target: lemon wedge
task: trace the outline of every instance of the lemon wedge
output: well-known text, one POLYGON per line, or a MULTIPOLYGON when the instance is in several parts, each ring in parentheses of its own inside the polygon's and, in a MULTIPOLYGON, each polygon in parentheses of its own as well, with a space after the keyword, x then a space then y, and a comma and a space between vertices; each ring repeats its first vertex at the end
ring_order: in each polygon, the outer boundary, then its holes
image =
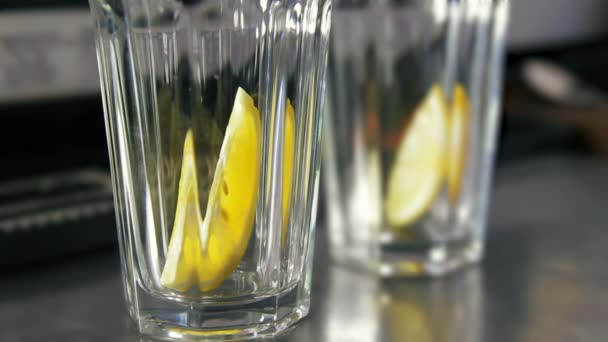
POLYGON ((285 129, 284 161, 283 178, 282 209, 283 213, 282 220, 282 246, 284 246, 287 234, 289 216, 291 201, 292 183, 295 140, 295 111, 290 101, 287 99, 285 129))
POLYGON ((468 98, 465 88, 460 84, 455 87, 450 114, 449 123, 448 161, 446 169, 447 173, 449 199, 453 203, 457 202, 460 191, 465 163, 467 158, 468 132, 468 127, 470 120, 470 107, 468 98))
POLYGON ((444 157, 446 126, 446 107, 442 89, 436 85, 431 88, 428 94, 414 114, 412 121, 397 150, 393 164, 388 176, 387 187, 387 192, 384 205, 387 222, 390 226, 396 229, 401 229, 420 218, 432 205, 440 190, 444 174, 444 157))
POLYGON ((179 291, 187 291, 196 280, 198 261, 201 255, 201 248, 199 230, 203 225, 200 211, 197 174, 192 131, 188 131, 185 139, 175 219, 164 268, 161 277, 161 285, 179 291))
POLYGON ((237 92, 232 112, 228 123, 210 191, 205 217, 201 219, 195 156, 192 131, 188 131, 184 144, 184 151, 175 220, 165 263, 161 277, 161 285, 167 288, 182 292, 196 286, 202 291, 209 291, 218 287, 237 267, 245 252, 252 231, 258 187, 260 167, 261 130, 259 113, 252 98, 240 87, 237 92))

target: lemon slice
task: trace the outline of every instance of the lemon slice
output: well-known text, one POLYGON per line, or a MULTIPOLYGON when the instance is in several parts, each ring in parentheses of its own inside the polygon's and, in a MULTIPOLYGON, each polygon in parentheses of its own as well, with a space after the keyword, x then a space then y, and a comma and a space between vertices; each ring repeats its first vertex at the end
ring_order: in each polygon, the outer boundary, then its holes
POLYGON ((209 195, 205 218, 201 220, 194 148, 192 132, 188 132, 184 145, 184 152, 175 221, 164 268, 161 277, 161 284, 167 288, 183 292, 196 285, 202 291, 209 291, 215 289, 234 271, 244 254, 252 231, 258 187, 260 167, 260 150, 261 132, 259 114, 251 97, 239 87, 225 134, 209 195))
POLYGON ((385 200, 385 213, 388 224, 394 228, 403 228, 420 218, 431 206, 439 192, 444 174, 443 163, 445 143, 446 123, 446 113, 444 96, 440 86, 434 85, 428 95, 414 114, 412 121, 397 150, 393 166, 389 173, 387 185, 387 194, 385 200))
POLYGON ((199 231, 203 221, 200 211, 197 174, 192 131, 188 131, 185 139, 175 219, 166 259, 161 278, 161 285, 182 292, 188 290, 196 282, 197 268, 201 254, 199 231))
POLYGON ((284 161, 283 178, 283 192, 282 197, 283 201, 282 206, 283 213, 282 222, 282 244, 284 247, 287 234, 289 216, 291 201, 293 166, 295 139, 295 111, 290 101, 287 99, 285 129, 284 161))
POLYGON ((457 85, 454 90, 454 93, 449 122, 450 131, 448 147, 448 159, 447 168, 448 190, 449 198, 452 203, 457 202, 460 191, 465 163, 467 158, 468 132, 468 125, 470 121, 470 109, 468 97, 465 88, 461 85, 457 85))

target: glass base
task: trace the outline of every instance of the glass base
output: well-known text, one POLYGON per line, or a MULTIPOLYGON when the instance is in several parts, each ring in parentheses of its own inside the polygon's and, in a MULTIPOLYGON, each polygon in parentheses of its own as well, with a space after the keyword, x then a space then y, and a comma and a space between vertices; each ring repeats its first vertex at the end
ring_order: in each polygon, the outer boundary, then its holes
POLYGON ((275 296, 266 297, 260 300, 240 305, 203 305, 179 303, 164 304, 161 309, 153 309, 153 305, 132 314, 139 333, 146 340, 177 341, 240 340, 256 338, 276 337, 286 331, 293 325, 308 314, 310 304, 307 296, 302 296, 303 288, 297 286, 286 293, 275 296))
POLYGON ((388 241, 383 241, 379 252, 370 253, 370 248, 335 249, 333 257, 336 262, 353 268, 362 269, 379 275, 383 277, 407 277, 442 276, 457 271, 480 261, 483 255, 483 244, 481 240, 472 238, 442 242, 417 243, 407 244, 403 243, 395 244, 388 241))

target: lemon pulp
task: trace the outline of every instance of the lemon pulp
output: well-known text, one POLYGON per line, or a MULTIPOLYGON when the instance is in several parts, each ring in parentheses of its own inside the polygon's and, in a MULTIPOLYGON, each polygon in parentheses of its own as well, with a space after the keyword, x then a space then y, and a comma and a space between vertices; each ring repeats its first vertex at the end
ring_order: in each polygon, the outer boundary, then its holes
POLYGON ((282 244, 284 247, 287 234, 289 216, 291 201, 293 166, 295 139, 295 110, 288 99, 286 108, 285 133, 284 158, 283 180, 282 209, 283 216, 282 217, 282 244))
POLYGON ((196 285, 202 291, 209 291, 216 288, 234 271, 244 254, 252 231, 258 187, 260 167, 260 149, 261 131, 259 114, 251 97, 243 90, 239 88, 223 141, 210 192, 205 217, 201 219, 195 156, 192 131, 188 131, 185 142, 175 219, 164 268, 161 277, 161 284, 167 288, 183 292, 196 285))
MULTIPOLYGON (((239 88, 223 141, 211 188, 204 218, 201 217, 195 156, 192 130, 188 131, 184 144, 184 150, 175 220, 165 263, 161 277, 161 285, 183 293, 196 285, 202 291, 209 291, 218 287, 237 267, 245 252, 252 231, 260 168, 261 125, 259 113, 251 97, 243 90, 239 88)), ((286 109, 283 181, 282 226, 282 244, 284 244, 287 230, 292 187, 293 159, 295 140, 295 112, 289 100, 286 109)))
POLYGON ((419 219, 432 205, 440 190, 444 174, 444 156, 446 133, 446 103, 440 86, 434 85, 415 112, 412 121, 397 150, 393 164, 389 172, 384 206, 387 223, 394 229, 404 229, 409 224, 419 219))
POLYGON ((470 122, 470 111, 469 101, 464 87, 460 84, 455 87, 450 114, 449 125, 450 132, 448 150, 447 176, 449 200, 453 203, 457 201, 460 192, 464 169, 464 165, 467 157, 467 146, 469 142, 468 135, 468 126, 470 122))

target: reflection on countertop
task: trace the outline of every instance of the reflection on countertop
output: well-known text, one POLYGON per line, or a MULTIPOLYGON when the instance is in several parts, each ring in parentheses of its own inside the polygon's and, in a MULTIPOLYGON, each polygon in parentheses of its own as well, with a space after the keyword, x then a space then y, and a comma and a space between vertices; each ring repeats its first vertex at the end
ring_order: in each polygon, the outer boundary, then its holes
POLYGON ((476 266, 462 272, 442 279, 394 280, 381 281, 370 275, 331 265, 327 275, 331 282, 324 301, 320 305, 320 310, 325 313, 326 318, 322 328, 324 341, 414 341, 421 342, 444 341, 459 341, 482 342, 483 313, 482 270, 476 266))

